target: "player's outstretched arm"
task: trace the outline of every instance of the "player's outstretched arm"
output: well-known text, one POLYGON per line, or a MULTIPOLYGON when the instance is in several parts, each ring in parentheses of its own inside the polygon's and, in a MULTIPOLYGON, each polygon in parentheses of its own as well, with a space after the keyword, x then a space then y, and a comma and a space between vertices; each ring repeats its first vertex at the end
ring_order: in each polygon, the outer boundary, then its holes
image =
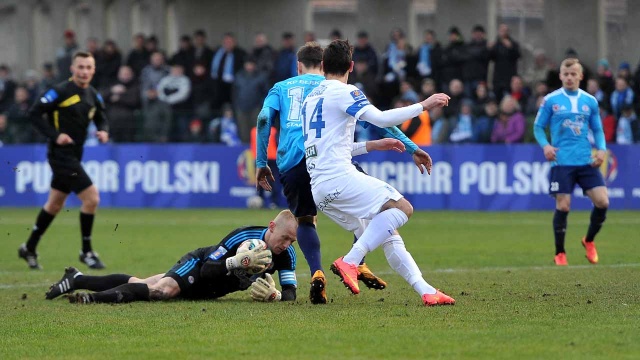
POLYGON ((381 139, 368 141, 365 144, 367 152, 376 151, 374 150, 381 151, 385 151, 390 150, 402 153, 405 151, 405 146, 400 140, 388 138, 381 139))
POLYGON ((391 150, 399 152, 403 152, 405 148, 403 143, 396 139, 392 139, 386 138, 387 139, 382 139, 363 142, 357 142, 352 144, 351 156, 357 156, 365 154, 375 150, 382 151, 391 150))
POLYGON ((398 125, 409 119, 417 116, 425 110, 429 110, 436 107, 448 106, 449 95, 439 93, 431 96, 427 99, 419 103, 404 107, 382 111, 381 111, 374 106, 368 106, 367 108, 360 117, 361 120, 366 121, 380 127, 389 127, 398 125))
POLYGON ((385 128, 381 128, 375 125, 364 122, 361 125, 364 127, 372 126, 376 131, 382 138, 391 138, 399 140, 405 145, 406 151, 412 154, 419 148, 416 144, 412 141, 399 129, 395 126, 385 128))

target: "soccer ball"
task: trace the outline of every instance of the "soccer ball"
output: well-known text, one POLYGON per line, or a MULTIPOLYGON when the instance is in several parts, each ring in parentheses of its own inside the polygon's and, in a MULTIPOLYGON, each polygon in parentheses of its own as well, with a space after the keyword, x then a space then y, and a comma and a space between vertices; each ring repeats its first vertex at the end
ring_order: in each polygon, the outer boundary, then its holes
MULTIPOLYGON (((267 249, 267 244, 263 240, 257 239, 249 239, 241 243, 236 252, 238 254, 257 248, 267 249)), ((262 268, 249 268, 245 269, 246 273, 253 275, 263 272, 265 270, 262 268)), ((271 263, 268 267, 267 268, 271 267, 271 263)))
POLYGON ((246 203, 247 207, 251 209, 259 209, 263 207, 264 201, 261 196, 254 195, 247 198, 246 203))

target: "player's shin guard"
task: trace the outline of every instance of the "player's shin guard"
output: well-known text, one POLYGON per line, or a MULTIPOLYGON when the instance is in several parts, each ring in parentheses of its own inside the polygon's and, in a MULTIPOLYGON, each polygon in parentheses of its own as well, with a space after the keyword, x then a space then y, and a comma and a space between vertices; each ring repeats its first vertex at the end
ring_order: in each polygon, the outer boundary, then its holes
POLYGON ((94 291, 103 291, 108 290, 127 283, 132 276, 124 274, 114 274, 103 276, 91 276, 83 274, 75 278, 74 283, 74 287, 77 289, 84 289, 94 291))
POLYGON ((380 246, 389 236, 393 235, 394 231, 403 225, 408 221, 407 214, 396 208, 392 208, 381 212, 374 217, 358 240, 354 245, 349 253, 345 255, 343 260, 347 263, 352 264, 359 264, 366 253, 374 250, 380 246), (367 251, 362 255, 362 250, 367 251))
POLYGON ((594 206, 591 213, 590 219, 590 223, 585 239, 586 242, 592 242, 597 234, 600 230, 602 226, 606 219, 607 208, 599 208, 594 206))
POLYGON ((556 255, 560 253, 565 253, 564 242, 565 244, 565 237, 567 225, 567 220, 568 212, 562 211, 556 209, 554 215, 553 222, 553 226, 555 239, 556 255))
POLYGON ((388 238, 383 245, 383 249, 388 262, 392 269, 402 276, 420 295, 437 293, 435 288, 434 288, 423 279, 422 274, 411 254, 407 251, 402 239, 399 235, 395 235, 388 238))
POLYGON ((321 263, 320 241, 314 223, 302 222, 298 225, 297 234, 298 244, 304 255, 310 268, 312 276, 317 270, 323 270, 321 263))
POLYGON ((149 301, 149 289, 146 283, 127 283, 105 291, 98 292, 91 294, 93 301, 99 303, 126 303, 136 301, 149 301))

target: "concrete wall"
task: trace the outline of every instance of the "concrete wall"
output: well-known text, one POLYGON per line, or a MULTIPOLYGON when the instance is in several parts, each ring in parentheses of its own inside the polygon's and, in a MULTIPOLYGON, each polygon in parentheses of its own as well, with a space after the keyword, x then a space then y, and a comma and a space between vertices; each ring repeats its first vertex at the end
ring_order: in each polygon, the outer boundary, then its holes
POLYGON ((360 30, 357 26, 357 15, 352 13, 336 13, 326 12, 324 13, 317 13, 313 15, 313 21, 314 27, 313 29, 318 39, 328 39, 330 32, 336 29, 340 30, 344 38, 348 38, 351 43, 355 43, 357 32, 360 30))

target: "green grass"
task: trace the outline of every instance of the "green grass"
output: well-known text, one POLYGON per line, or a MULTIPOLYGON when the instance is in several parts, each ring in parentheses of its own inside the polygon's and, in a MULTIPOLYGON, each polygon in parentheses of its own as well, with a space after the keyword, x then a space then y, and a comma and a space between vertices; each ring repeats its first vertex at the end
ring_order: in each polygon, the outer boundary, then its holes
MULTIPOLYGON (((558 268, 552 265, 553 247, 550 212, 526 213, 419 212, 400 231, 428 282, 453 296, 458 301, 455 307, 425 308, 410 286, 390 270, 380 249, 366 258, 371 268, 390 282, 386 291, 364 291, 353 297, 331 273, 328 286, 329 304, 317 307, 307 302, 309 274, 306 262, 298 250, 298 300, 293 303, 252 303, 247 293, 240 292, 215 301, 195 302, 186 301, 82 306, 68 304, 64 299, 46 301, 43 296, 49 284, 59 279, 65 266, 80 266, 77 255, 80 246, 77 208, 60 213, 38 247, 44 271, 29 271, 16 254, 17 246, 26 240, 38 209, 0 209, 0 359, 51 358, 83 359, 90 358, 209 358, 337 359, 348 358, 371 359, 534 359, 547 358, 574 359, 640 359, 640 213, 611 211, 598 240, 600 265, 588 265, 579 242, 588 224, 588 212, 572 212, 566 241, 570 267, 558 268)), ((184 253, 198 247, 216 243, 233 228, 250 223, 265 224, 276 212, 239 210, 138 210, 102 209, 97 217, 93 242, 110 271, 143 276, 165 272, 184 253)), ((321 215, 319 229, 325 266, 350 248, 351 236, 321 215)))

